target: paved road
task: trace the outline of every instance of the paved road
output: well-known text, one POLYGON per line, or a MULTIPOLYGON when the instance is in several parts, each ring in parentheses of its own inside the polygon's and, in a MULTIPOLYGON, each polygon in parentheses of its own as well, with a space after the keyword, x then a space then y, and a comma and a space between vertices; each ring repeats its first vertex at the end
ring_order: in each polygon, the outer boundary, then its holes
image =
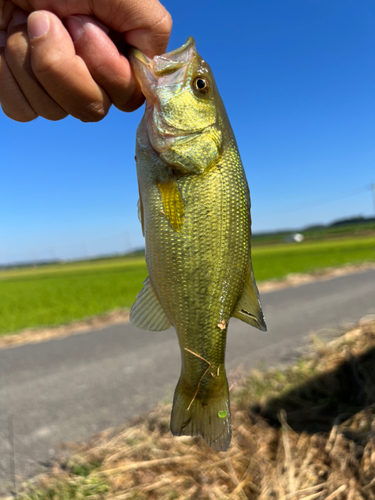
MULTIPOLYGON (((16 468, 18 476, 26 478, 43 469, 43 464, 50 460, 58 443, 62 441, 74 441, 87 438, 91 434, 111 426, 119 425, 128 419, 151 408, 160 401, 171 401, 180 370, 180 354, 174 330, 163 332, 143 332, 129 325, 117 325, 103 329, 58 340, 0 351, 0 484, 9 481, 10 471, 9 421, 13 419, 16 468)), ((366 272, 263 294, 262 299, 269 332, 262 333, 237 320, 230 320, 227 353, 227 371, 233 370, 241 363, 247 368, 258 367, 261 363, 269 366, 289 362, 297 356, 296 351, 308 343, 310 332, 325 329, 336 329, 359 320, 363 315, 375 313, 375 269, 366 272)))

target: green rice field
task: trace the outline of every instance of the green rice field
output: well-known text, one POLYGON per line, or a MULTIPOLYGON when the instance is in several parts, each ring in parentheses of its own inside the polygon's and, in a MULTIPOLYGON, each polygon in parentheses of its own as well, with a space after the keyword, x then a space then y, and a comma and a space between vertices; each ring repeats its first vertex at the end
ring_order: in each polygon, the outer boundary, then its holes
MULTIPOLYGON (((129 258, 123 258, 81 262, 33 268, 12 269, 0 271, 0 334, 13 333, 26 328, 61 324, 110 311, 116 308, 130 308, 147 275, 146 266, 143 257, 129 258)), ((281 278, 291 273, 308 273, 321 268, 342 266, 350 263, 375 262, 375 236, 358 238, 348 238, 336 240, 256 246, 253 250, 253 263, 255 275, 258 282, 276 278, 281 278)))

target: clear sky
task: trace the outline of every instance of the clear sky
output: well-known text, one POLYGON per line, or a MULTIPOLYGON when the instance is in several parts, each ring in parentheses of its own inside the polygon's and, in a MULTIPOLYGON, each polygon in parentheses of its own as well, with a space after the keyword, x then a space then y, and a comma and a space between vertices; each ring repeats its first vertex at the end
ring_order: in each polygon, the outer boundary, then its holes
MULTIPOLYGON (((296 228, 315 223, 326 223, 339 218, 358 215, 371 216, 374 210, 369 186, 375 179, 375 2, 371 0, 257 0, 182 2, 174 0, 164 0, 164 4, 173 16, 174 24, 169 49, 178 48, 191 34, 196 40, 198 50, 211 66, 234 129, 250 186, 254 232, 287 228, 296 228)), ((127 115, 113 108, 101 123, 85 124, 71 118, 55 123, 40 119, 27 124, 13 122, 0 112, 0 264, 49 258, 74 258, 123 251, 144 246, 136 209, 138 194, 134 158, 135 131, 144 109, 127 115)))

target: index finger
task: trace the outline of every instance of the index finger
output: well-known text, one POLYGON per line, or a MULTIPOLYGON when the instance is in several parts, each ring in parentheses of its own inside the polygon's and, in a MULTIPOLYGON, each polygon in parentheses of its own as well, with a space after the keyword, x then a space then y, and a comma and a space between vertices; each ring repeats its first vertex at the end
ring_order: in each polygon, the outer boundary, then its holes
POLYGON ((83 14, 93 16, 110 29, 123 34, 125 42, 136 47, 150 57, 164 53, 167 47, 172 26, 171 16, 158 0, 76 0, 72 3, 59 0, 13 0, 16 5, 29 12, 36 10, 47 10, 53 12, 61 19, 65 18, 71 15, 83 14))

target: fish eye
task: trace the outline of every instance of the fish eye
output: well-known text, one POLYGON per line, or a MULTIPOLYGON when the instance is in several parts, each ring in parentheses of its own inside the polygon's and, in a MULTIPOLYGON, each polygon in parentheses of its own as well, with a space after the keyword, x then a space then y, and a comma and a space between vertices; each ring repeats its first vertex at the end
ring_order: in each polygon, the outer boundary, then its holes
POLYGON ((204 94, 209 92, 210 88, 210 82, 206 78, 199 76, 195 78, 193 82, 193 89, 197 91, 204 94))

